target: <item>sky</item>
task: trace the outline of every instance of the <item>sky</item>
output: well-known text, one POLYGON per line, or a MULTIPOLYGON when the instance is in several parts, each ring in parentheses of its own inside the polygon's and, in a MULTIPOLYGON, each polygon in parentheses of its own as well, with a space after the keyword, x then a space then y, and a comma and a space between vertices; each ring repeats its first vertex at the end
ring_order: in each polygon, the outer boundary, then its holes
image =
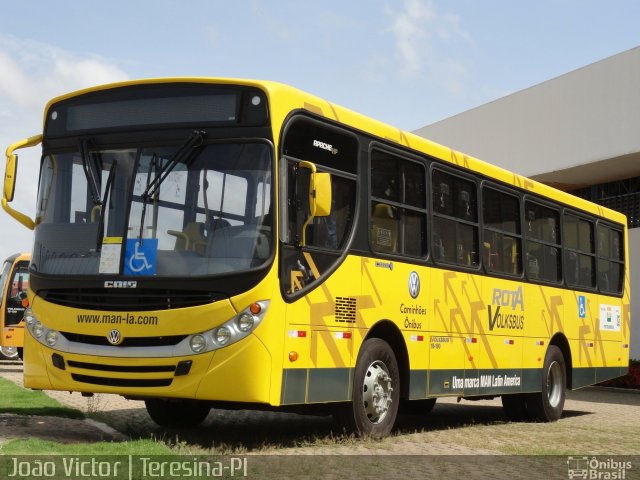
MULTIPOLYGON (((0 0, 0 121, 0 149, 41 131, 44 105, 55 96, 84 87, 128 79, 170 76, 208 76, 264 79, 284 82, 405 130, 413 130, 640 45, 640 2, 633 0, 337 0, 310 1, 306 0, 233 0, 124 0, 94 1, 0 0)), ((16 195, 12 207, 34 216, 40 154, 37 147, 20 154, 16 195)), ((0 260, 15 252, 31 250, 33 233, 0 211, 0 260)))

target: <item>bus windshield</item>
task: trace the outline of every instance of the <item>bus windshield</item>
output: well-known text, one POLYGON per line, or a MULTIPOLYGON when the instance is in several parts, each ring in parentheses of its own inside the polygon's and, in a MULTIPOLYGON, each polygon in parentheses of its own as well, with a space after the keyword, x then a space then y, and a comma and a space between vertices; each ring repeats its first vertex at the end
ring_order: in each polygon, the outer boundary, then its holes
POLYGON ((272 255, 273 235, 271 214, 272 148, 265 143, 182 144, 111 149, 97 149, 88 141, 81 143, 74 152, 50 153, 43 158, 40 176, 32 269, 41 273, 67 276, 109 274, 183 277, 219 274, 242 271, 263 265, 272 255))

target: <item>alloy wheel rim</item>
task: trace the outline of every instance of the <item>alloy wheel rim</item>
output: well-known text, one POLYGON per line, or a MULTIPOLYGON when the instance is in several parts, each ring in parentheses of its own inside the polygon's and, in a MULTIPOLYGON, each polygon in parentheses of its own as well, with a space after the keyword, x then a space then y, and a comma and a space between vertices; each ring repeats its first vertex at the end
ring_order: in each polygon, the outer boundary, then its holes
POLYGON ((365 413, 370 422, 374 424, 380 424, 388 414, 392 401, 392 395, 393 389, 392 384, 392 380, 387 367, 382 361, 376 360, 370 364, 364 376, 363 389, 363 402, 365 413))

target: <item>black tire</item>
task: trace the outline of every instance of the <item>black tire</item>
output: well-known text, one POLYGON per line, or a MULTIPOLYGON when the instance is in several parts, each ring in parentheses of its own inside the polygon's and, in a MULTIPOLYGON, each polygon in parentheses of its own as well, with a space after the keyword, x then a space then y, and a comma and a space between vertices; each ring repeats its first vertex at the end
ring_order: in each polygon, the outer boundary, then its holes
POLYGON ((352 401, 337 408, 334 412, 334 420, 338 429, 361 436, 379 438, 386 436, 390 433, 395 423, 399 406, 400 378, 397 360, 391 347, 383 340, 375 338, 364 341, 357 359, 352 388, 352 401))
POLYGON ((430 399, 410 400, 402 400, 400 404, 399 413, 404 414, 425 416, 429 414, 433 409, 436 403, 437 399, 435 398, 428 398, 430 399))
POLYGON ((526 394, 510 394, 501 396, 504 413, 508 420, 516 422, 531 420, 527 410, 526 401, 526 394))
POLYGON ((187 428, 196 426, 202 423, 206 418, 210 411, 210 405, 204 402, 193 400, 176 400, 150 399, 145 401, 147 412, 154 422, 163 427, 178 427, 187 428))
POLYGON ((566 366, 563 354, 557 346, 551 345, 546 352, 542 375, 541 391, 536 393, 531 393, 526 395, 526 409, 532 420, 544 422, 549 422, 556 421, 561 417, 564 406, 566 391, 566 366))

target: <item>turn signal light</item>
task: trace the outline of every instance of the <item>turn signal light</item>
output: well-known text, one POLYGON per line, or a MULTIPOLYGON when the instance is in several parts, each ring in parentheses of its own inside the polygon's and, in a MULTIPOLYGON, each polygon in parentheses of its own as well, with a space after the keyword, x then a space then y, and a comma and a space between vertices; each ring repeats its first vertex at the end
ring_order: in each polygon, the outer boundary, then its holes
POLYGON ((250 312, 254 315, 256 315, 260 313, 261 311, 261 306, 257 303, 253 303, 249 308, 250 312))
POLYGON ((289 352, 289 359, 291 362, 295 362, 298 358, 298 353, 294 351, 290 351, 292 352, 289 352))

